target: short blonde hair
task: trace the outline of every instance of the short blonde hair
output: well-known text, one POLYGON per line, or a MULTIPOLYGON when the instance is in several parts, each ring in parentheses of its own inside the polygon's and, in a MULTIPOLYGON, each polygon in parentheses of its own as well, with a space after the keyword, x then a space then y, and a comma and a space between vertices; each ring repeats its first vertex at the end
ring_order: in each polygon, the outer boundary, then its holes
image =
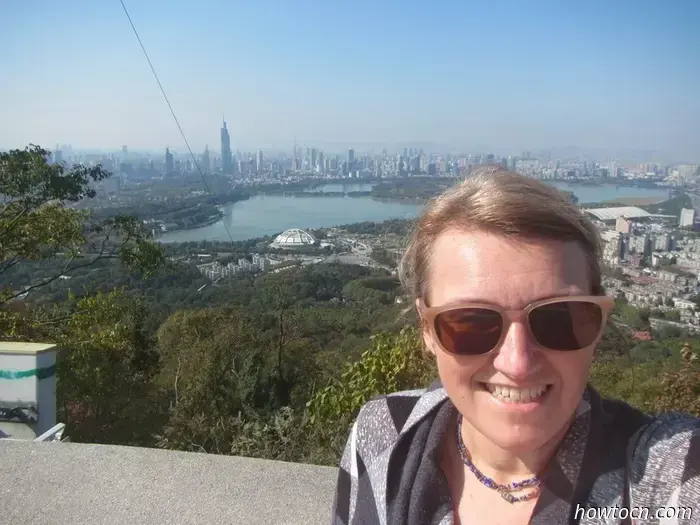
POLYGON ((449 229, 466 230, 479 230, 508 237, 534 240, 541 239, 578 242, 587 256, 592 295, 603 294, 599 259, 601 249, 600 238, 596 228, 572 202, 565 193, 543 182, 494 166, 486 166, 477 169, 470 176, 430 202, 417 221, 407 247, 399 265, 399 274, 403 288, 412 296, 413 304, 418 297, 427 299, 430 258, 433 244, 440 234, 449 229))

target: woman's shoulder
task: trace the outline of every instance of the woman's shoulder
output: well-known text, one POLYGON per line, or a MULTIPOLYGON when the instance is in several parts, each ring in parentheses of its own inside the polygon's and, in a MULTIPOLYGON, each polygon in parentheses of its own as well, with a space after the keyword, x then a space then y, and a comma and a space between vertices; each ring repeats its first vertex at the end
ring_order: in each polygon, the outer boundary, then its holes
POLYGON ((646 471, 664 472, 664 476, 675 473, 681 478, 687 479, 700 476, 700 419, 689 414, 670 412, 660 414, 653 417, 647 426, 643 428, 640 434, 635 453, 635 463, 644 462, 646 471))
POLYGON ((402 433, 406 432, 417 423, 427 418, 441 403, 447 399, 447 395, 441 384, 437 381, 425 389, 405 390, 377 396, 368 401, 361 407, 354 424, 352 433, 357 444, 362 443, 362 447, 373 455, 379 453, 392 445, 402 433))
MULTIPOLYGON (((665 412, 654 415, 647 414, 621 400, 599 397, 601 410, 596 411, 599 415, 604 431, 608 432, 605 440, 611 444, 616 442, 625 447, 635 447, 627 452, 632 454, 634 470, 639 472, 644 478, 651 479, 668 476, 687 479, 700 475, 700 418, 687 413, 665 412)), ((599 395, 595 391, 591 391, 592 400, 599 395)))
POLYGON ((410 390, 404 390, 376 396, 364 404, 359 411, 357 419, 358 425, 365 425, 374 426, 378 424, 390 422, 397 432, 401 432, 405 426, 423 418, 448 397, 439 380, 426 388, 410 390))
POLYGON ((403 390, 380 395, 373 398, 363 405, 358 415, 358 423, 371 425, 390 419, 397 432, 401 432, 406 425, 423 418, 448 397, 440 381, 436 381, 426 388, 411 390, 403 390))
POLYGON ((641 430, 632 461, 632 479, 634 491, 639 497, 654 500, 645 502, 650 505, 665 506, 697 506, 700 501, 700 419, 688 414, 676 413, 662 413, 652 418, 649 424, 641 430))

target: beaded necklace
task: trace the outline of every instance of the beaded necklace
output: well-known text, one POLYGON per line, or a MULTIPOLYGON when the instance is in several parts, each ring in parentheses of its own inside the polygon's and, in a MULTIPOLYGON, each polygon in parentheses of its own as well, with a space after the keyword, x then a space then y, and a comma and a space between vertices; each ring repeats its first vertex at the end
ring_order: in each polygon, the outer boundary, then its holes
POLYGON ((459 413, 457 421, 457 432, 456 430, 457 445, 461 458, 465 464, 469 469, 482 484, 491 489, 498 491, 505 500, 511 503, 530 500, 538 496, 542 483, 538 475, 522 481, 505 484, 499 484, 479 471, 472 461, 464 443, 461 432, 462 420, 462 415, 459 413), (531 487, 535 489, 533 491, 521 496, 513 496, 510 492, 520 491, 531 487))

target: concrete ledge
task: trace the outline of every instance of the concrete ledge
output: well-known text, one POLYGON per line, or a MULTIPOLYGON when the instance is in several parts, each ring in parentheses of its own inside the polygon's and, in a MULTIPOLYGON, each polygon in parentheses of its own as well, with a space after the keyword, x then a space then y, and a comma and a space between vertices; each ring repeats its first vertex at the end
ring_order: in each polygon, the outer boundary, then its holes
POLYGON ((0 440, 0 457, 3 479, 0 489, 0 523, 58 525, 137 525, 168 524, 197 525, 201 524, 300 525, 330 524, 337 469, 333 468, 235 457, 131 447, 69 443, 49 443, 0 440))

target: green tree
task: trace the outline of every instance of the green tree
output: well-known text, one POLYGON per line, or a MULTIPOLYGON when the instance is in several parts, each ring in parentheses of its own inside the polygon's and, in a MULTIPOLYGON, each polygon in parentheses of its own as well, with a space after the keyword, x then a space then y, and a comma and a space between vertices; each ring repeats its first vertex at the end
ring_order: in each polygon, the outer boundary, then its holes
POLYGON ((23 149, 0 153, 0 306, 27 292, 46 285, 67 274, 94 264, 100 259, 117 258, 131 270, 137 269, 147 274, 151 273, 163 263, 163 255, 159 246, 152 241, 141 223, 133 217, 121 215, 97 220, 87 209, 78 209, 78 205, 95 196, 93 186, 111 175, 100 166, 88 167, 77 165, 68 170, 63 164, 49 163, 50 152, 33 145, 23 149), (11 271, 28 261, 52 260, 60 263, 52 275, 34 281, 28 286, 15 289, 11 271))
POLYGON ((666 313, 665 318, 671 321, 679 322, 681 320, 680 311, 676 310, 671 310, 667 312, 666 313))
POLYGON ((657 411, 678 412, 685 412, 700 418, 700 361, 698 357, 697 348, 693 350, 687 342, 680 353, 682 361, 678 367, 665 373, 662 377, 660 383, 661 394, 656 398, 655 407, 657 411))
POLYGON ((265 366, 263 351, 254 323, 242 312, 234 308, 213 308, 191 311, 178 311, 167 319, 158 331, 158 350, 163 365, 156 382, 168 393, 170 401, 170 417, 159 441, 161 447, 217 453, 228 453, 236 438, 237 425, 230 423, 237 418, 247 421, 271 404, 269 386, 269 368, 265 366))
POLYGON ((414 325, 402 329, 398 334, 380 333, 373 336, 371 348, 364 352, 360 360, 346 364, 337 378, 333 379, 329 385, 316 393, 308 403, 310 425, 313 429, 314 438, 324 445, 326 452, 332 456, 339 454, 346 438, 349 426, 364 403, 376 396, 407 389, 424 388, 437 377, 434 361, 425 349, 419 333, 414 325))
POLYGON ((69 436, 76 441, 138 445, 153 445, 152 435, 163 422, 160 418, 158 403, 151 381, 158 368, 158 358, 145 331, 146 305, 140 298, 127 296, 122 290, 83 298, 78 301, 63 325, 50 324, 53 328, 52 338, 60 348, 57 359, 57 406, 60 419, 67 424, 69 436))
POLYGON ((590 383, 605 397, 622 400, 648 413, 654 412, 657 400, 662 393, 662 387, 658 380, 660 365, 652 363, 643 363, 635 364, 629 359, 625 357, 615 360, 593 362, 590 373, 590 383))

